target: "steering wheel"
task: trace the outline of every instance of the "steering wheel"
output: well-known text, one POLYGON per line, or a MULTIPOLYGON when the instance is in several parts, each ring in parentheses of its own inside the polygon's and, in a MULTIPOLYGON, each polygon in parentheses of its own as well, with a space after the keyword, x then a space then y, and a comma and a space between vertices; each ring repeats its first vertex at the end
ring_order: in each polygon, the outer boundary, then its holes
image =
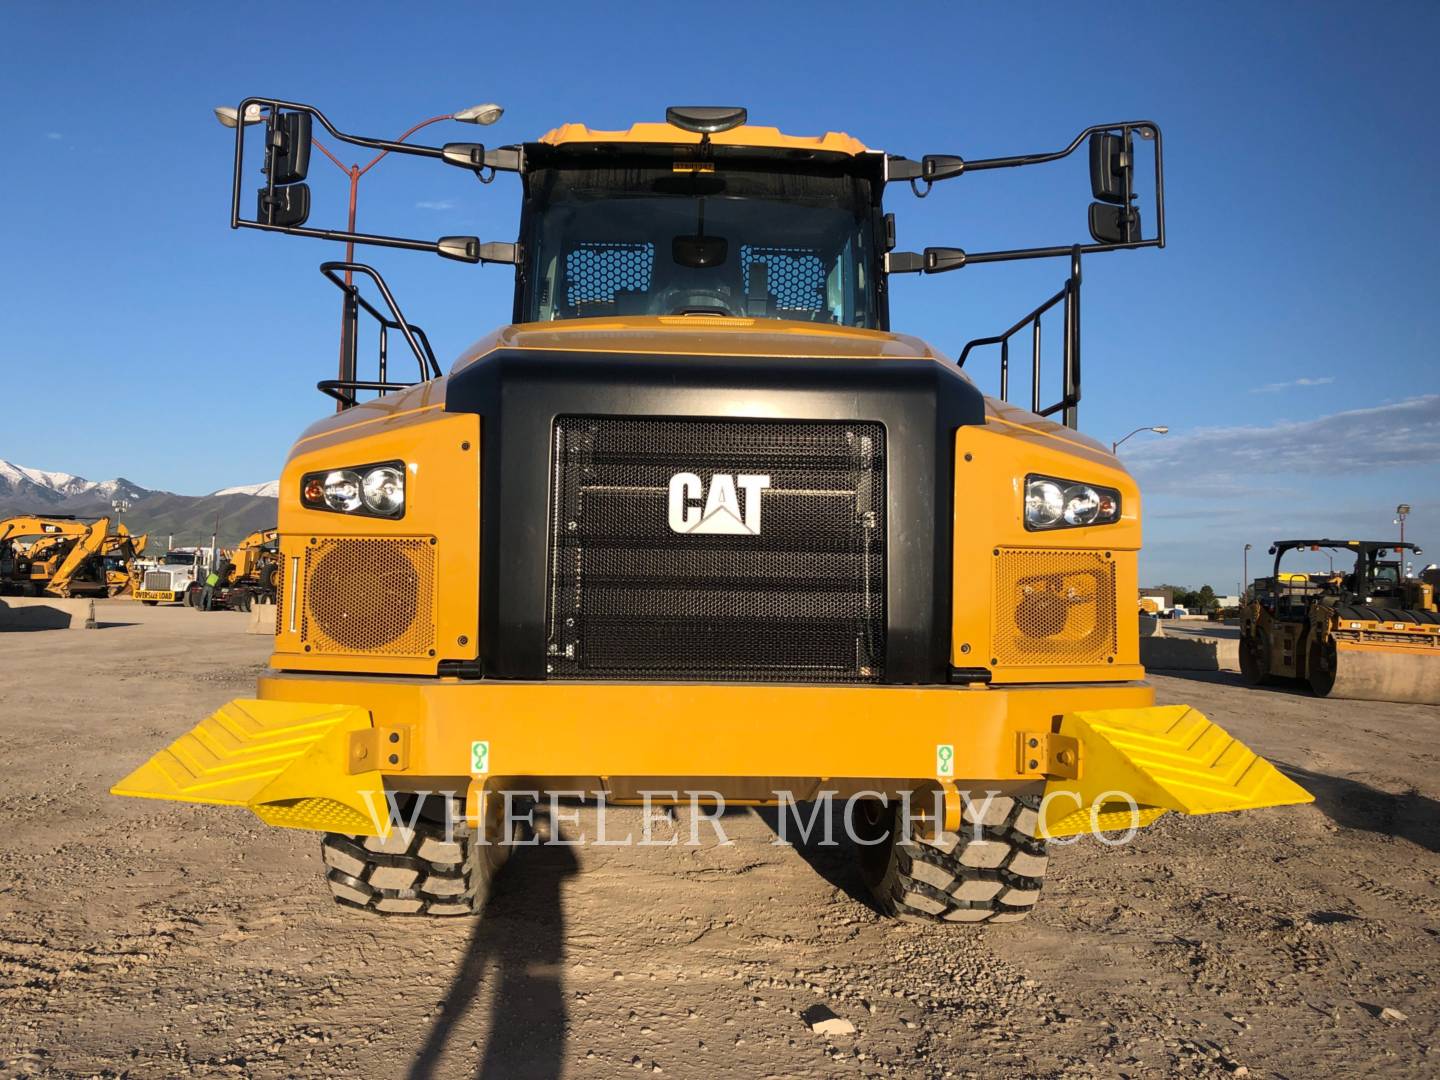
POLYGON ((735 309, 727 295, 719 288, 699 288, 684 286, 673 286, 660 292, 656 297, 655 310, 661 314, 717 314, 731 316, 743 316, 745 312, 735 309))

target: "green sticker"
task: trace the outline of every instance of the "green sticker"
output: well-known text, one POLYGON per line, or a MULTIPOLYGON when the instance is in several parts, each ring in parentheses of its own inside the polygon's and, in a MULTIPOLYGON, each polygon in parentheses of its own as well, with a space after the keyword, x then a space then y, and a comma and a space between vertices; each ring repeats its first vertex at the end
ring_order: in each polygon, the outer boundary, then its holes
POLYGON ((952 744, 938 744, 936 750, 936 775, 944 777, 953 776, 954 768, 954 748, 952 744))
POLYGON ((489 745, 488 741, 473 741, 471 748, 471 773, 488 773, 488 765, 489 745))

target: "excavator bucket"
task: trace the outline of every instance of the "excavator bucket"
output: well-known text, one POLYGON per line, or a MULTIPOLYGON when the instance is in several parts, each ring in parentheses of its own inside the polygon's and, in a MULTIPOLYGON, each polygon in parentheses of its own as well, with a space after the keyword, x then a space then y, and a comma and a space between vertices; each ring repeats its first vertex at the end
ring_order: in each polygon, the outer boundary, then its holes
POLYGON ((1048 782, 1043 803, 1042 835, 1050 838, 1147 826, 1168 810, 1194 815, 1313 802, 1313 796, 1196 710, 1183 705, 1144 708, 1101 710, 1071 713, 1063 716, 1058 734, 1074 739, 1081 749, 1075 778, 1048 782))
POLYGON ((352 733, 372 728, 370 712, 359 707, 241 699, 231 701, 115 785, 111 794, 164 800, 247 807, 267 824, 293 828, 388 836, 389 822, 380 774, 352 758, 352 733))
POLYGON ((1409 647, 1398 644, 1361 644, 1341 639, 1335 642, 1334 671, 1312 671, 1311 683, 1317 694, 1337 698, 1440 705, 1440 639, 1430 635, 1432 644, 1409 647))

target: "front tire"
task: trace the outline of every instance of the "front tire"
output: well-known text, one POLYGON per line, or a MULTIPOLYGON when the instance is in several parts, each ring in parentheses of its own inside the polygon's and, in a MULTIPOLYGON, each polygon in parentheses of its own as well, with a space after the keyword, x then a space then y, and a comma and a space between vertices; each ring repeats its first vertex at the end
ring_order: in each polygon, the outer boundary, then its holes
POLYGON ((1268 668, 1268 662, 1265 656, 1263 639, 1242 634, 1239 643, 1239 663, 1242 680, 1249 686, 1256 687, 1268 684, 1271 680, 1268 668))
POLYGON ((883 807, 874 799, 863 809, 858 831, 878 838, 880 827, 888 828, 888 838, 875 846, 861 847, 861 873, 883 911, 908 920, 956 923, 1018 922, 1029 914, 1039 897, 1048 861, 1045 842, 1038 837, 1040 796, 1009 797, 996 795, 987 804, 983 799, 965 807, 961 833, 941 833, 932 841, 913 834, 907 841, 900 838, 900 806, 883 807))
POLYGON ((341 905, 387 915, 465 916, 479 914, 487 902, 493 880, 508 856, 511 845, 494 842, 482 845, 464 822, 455 823, 448 838, 443 824, 420 820, 411 831, 394 826, 388 838, 352 836, 330 833, 322 839, 322 857, 327 869, 326 880, 334 900, 341 905))
POLYGON ((1309 646, 1307 662, 1307 681, 1313 693, 1319 697, 1328 697, 1334 688, 1338 669, 1338 655, 1334 643, 1317 640, 1309 646))

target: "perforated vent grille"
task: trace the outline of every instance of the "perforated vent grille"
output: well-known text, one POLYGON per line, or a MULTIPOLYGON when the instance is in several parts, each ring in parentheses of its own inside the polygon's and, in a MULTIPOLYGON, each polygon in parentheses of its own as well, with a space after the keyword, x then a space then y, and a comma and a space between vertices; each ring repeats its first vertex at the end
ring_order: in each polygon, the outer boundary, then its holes
POLYGON ((585 302, 614 302, 617 291, 649 290, 654 259, 654 245, 650 243, 581 243, 567 253, 565 263, 566 287, 566 303, 572 307, 585 302))
POLYGON ((741 264, 744 289, 749 292, 751 267, 756 263, 765 264, 768 272, 768 291, 774 295, 777 308, 816 311, 826 308, 825 268, 818 252, 811 249, 795 247, 770 247, 741 245, 741 264))
POLYGON ((1113 661, 1117 648, 1115 563, 1107 553, 1091 551, 1001 549, 995 557, 995 590, 992 663, 996 666, 1102 664, 1113 661))
POLYGON ((563 417, 554 428, 549 557, 548 669, 554 677, 804 681, 875 681, 883 675, 885 651, 885 435, 879 424, 841 423, 693 421, 563 417))
POLYGON ((300 631, 303 646, 313 653, 355 653, 419 657, 433 655, 434 546, 426 538, 323 538, 306 548, 303 561, 304 596, 300 631))

